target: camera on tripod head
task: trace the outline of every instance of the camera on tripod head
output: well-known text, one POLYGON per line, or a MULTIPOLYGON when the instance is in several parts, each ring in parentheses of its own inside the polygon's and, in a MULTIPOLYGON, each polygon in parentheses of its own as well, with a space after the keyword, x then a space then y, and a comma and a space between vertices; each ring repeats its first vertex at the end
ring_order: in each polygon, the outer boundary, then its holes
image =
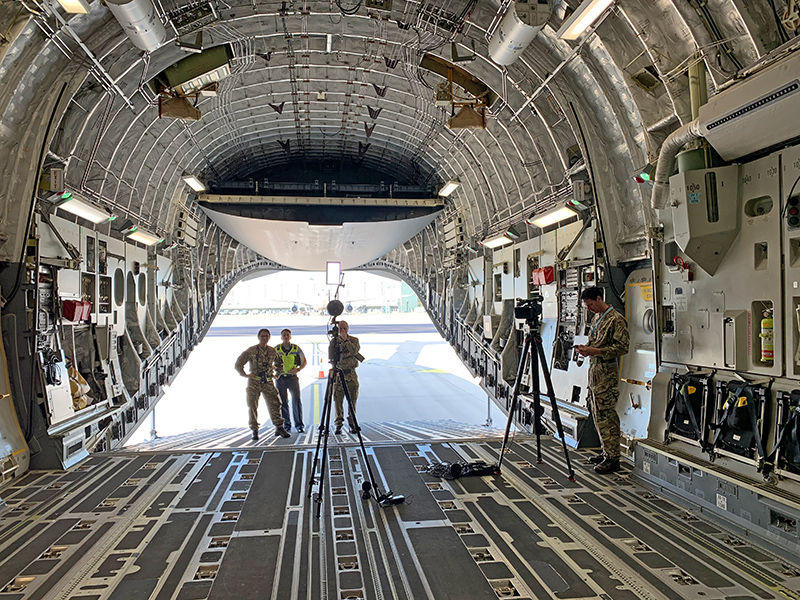
POLYGON ((543 296, 538 293, 527 299, 517 299, 517 303, 514 309, 515 319, 524 320, 527 325, 533 327, 538 326, 540 318, 542 314, 542 308, 543 296))

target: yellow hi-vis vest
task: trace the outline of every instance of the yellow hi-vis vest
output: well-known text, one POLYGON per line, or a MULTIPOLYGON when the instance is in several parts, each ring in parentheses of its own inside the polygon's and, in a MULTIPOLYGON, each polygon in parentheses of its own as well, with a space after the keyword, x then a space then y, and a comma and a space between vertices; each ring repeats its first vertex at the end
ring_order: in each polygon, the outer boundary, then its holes
POLYGON ((284 351, 282 343, 274 347, 283 362, 283 374, 289 374, 293 368, 300 366, 302 361, 299 356, 299 347, 293 343, 288 351, 284 351))

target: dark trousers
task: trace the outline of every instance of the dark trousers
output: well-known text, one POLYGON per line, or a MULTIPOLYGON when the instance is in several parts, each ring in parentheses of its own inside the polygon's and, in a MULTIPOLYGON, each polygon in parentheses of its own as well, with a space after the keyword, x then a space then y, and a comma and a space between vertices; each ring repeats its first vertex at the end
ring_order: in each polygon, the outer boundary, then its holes
POLYGON ((281 411, 286 428, 292 427, 292 420, 295 428, 304 428, 301 394, 299 383, 299 379, 296 375, 280 376, 276 381, 276 386, 281 402, 281 411), (291 394, 292 400, 292 406, 291 417, 287 391, 291 394))

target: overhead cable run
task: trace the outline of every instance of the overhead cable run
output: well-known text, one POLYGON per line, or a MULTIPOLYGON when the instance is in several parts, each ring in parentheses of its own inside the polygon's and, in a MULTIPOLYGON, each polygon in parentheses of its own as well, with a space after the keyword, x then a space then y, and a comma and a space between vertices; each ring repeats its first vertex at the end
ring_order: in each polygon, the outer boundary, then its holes
POLYGON ((287 9, 286 2, 283 2, 279 12, 281 19, 284 37, 287 47, 288 70, 290 82, 293 114, 295 125, 295 131, 298 144, 300 150, 304 150, 304 142, 302 134, 302 129, 298 96, 299 92, 296 69, 297 63, 292 41, 292 35, 288 30, 286 19, 286 15, 287 9))
POLYGON ((110 93, 117 94, 131 110, 135 110, 133 104, 126 96, 122 90, 96 57, 92 51, 86 46, 74 30, 71 28, 60 14, 46 2, 38 5, 49 14, 53 16, 61 25, 60 31, 66 31, 73 39, 90 60, 93 66, 89 70, 103 87, 110 93))
POLYGON ((554 78, 573 58, 579 54, 584 45, 592 36, 594 32, 605 20, 613 12, 607 9, 598 19, 585 33, 578 43, 572 49, 562 62, 558 65, 543 79, 538 88, 531 93, 523 104, 512 116, 510 121, 517 119, 522 112, 528 107, 549 84, 554 78))

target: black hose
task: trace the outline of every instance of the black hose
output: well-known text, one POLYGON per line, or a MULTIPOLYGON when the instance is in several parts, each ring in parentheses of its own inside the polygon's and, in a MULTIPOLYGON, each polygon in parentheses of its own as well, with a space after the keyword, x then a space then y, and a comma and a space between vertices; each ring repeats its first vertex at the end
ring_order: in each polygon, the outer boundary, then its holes
POLYGON ((579 118, 572 102, 570 102, 570 107, 573 113, 577 127, 585 153, 584 157, 590 177, 590 182, 594 199, 595 215, 602 239, 606 266, 605 272, 610 288, 614 294, 620 305, 625 306, 620 294, 615 285, 611 271, 611 264, 608 252, 608 247, 605 234, 600 217, 600 212, 597 206, 598 198, 589 151, 579 118))
POLYGON ((783 42, 786 42, 790 40, 790 38, 783 25, 781 21, 780 16, 776 7, 774 0, 768 0, 774 16, 778 32, 779 39, 783 42))

